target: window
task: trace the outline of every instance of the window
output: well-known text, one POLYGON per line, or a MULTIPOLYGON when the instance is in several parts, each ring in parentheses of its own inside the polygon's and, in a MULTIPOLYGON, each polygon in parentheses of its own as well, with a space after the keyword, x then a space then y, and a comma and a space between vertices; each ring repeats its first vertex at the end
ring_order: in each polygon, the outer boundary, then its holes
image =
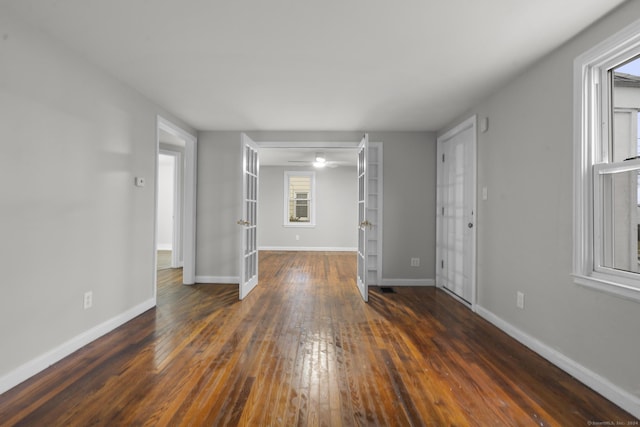
POLYGON ((285 193, 284 222, 284 226, 311 227, 315 226, 315 200, 314 196, 315 190, 315 172, 296 172, 286 171, 284 178, 284 195, 285 193))
POLYGON ((613 293, 620 296, 640 301, 640 143, 639 138, 640 116, 640 21, 577 58, 575 62, 575 155, 574 204, 575 218, 574 241, 574 276, 577 283, 613 293))

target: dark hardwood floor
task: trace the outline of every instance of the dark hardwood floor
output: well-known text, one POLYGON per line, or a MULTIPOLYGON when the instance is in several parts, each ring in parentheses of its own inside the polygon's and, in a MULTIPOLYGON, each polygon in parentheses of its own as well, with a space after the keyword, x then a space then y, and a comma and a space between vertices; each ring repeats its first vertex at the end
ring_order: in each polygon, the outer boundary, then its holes
POLYGON ((431 288, 394 288, 396 293, 383 293, 373 287, 368 305, 362 302, 354 282, 356 257, 346 253, 261 252, 260 285, 241 303, 236 285, 207 285, 181 286, 181 270, 159 271, 158 306, 99 339, 31 379, 0 396, 0 425, 38 426, 221 425, 334 425, 360 425, 587 426, 589 422, 629 422, 636 419, 487 323, 441 291, 431 288))

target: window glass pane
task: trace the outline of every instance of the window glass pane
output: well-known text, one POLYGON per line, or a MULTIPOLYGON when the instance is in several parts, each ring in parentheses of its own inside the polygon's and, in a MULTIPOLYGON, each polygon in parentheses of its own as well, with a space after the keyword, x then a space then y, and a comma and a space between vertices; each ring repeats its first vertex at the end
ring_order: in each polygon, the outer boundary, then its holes
POLYGON ((304 223, 308 223, 311 221, 310 214, 310 206, 312 202, 310 199, 311 189, 312 177, 307 175, 292 175, 289 176, 288 197, 289 201, 288 206, 289 213, 288 211, 289 222, 304 223))
POLYGON ((610 161, 617 162, 640 155, 640 145, 638 128, 640 119, 638 112, 640 108, 640 56, 613 69, 613 100, 612 135, 613 139, 612 146, 612 157, 610 161))
POLYGON ((638 264, 640 252, 638 218, 640 218, 638 204, 638 193, 639 171, 635 170, 627 172, 599 175, 602 201, 601 220, 601 232, 602 266, 632 272, 640 271, 638 264))

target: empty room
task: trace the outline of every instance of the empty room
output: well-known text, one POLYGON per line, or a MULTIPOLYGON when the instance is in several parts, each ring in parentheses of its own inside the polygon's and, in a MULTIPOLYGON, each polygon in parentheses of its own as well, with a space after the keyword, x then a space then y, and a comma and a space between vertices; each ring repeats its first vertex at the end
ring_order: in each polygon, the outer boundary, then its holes
POLYGON ((543 426, 640 425, 640 2, 631 0, 391 2, 355 0, 348 2, 235 1, 0 0, 0 186, 2 253, 0 313, 0 425, 203 425, 396 425, 543 426))

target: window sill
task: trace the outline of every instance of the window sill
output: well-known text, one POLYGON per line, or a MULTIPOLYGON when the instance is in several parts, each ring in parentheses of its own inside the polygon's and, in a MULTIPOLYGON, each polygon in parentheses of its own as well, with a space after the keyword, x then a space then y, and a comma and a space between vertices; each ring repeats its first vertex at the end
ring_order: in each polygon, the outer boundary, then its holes
POLYGON ((603 278, 598 277, 573 274, 574 282, 579 285, 596 290, 621 298, 627 299, 636 302, 640 302, 640 288, 630 285, 617 282, 603 278))
POLYGON ((284 224, 283 227, 288 228, 315 228, 316 226, 315 224, 305 223, 286 223, 288 224, 284 224))

